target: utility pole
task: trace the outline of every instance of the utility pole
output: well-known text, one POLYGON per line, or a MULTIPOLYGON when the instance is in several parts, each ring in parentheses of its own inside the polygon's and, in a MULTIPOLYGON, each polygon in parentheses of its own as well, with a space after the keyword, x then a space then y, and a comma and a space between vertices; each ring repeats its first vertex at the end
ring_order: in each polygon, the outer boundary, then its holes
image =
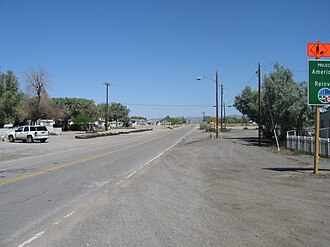
POLYGON ((222 133, 223 129, 223 105, 224 107, 223 102, 223 93, 224 95, 223 88, 223 84, 219 85, 221 86, 221 115, 220 119, 221 117, 220 124, 220 130, 222 133))
POLYGON ((218 123, 219 125, 218 120, 219 122, 218 117, 219 119, 218 112, 218 107, 219 109, 218 102, 218 70, 216 70, 216 136, 217 140, 219 138, 218 123))
POLYGON ((261 96, 261 74, 260 63, 258 63, 258 99, 259 115, 259 124, 258 122, 259 126, 258 137, 258 143, 260 147, 261 144, 261 115, 262 111, 261 96))
POLYGON ((106 107, 105 122, 105 131, 108 131, 108 127, 109 111, 109 105, 108 100, 109 90, 109 86, 112 85, 108 82, 105 83, 106 87, 106 107))
POLYGON ((224 101, 224 120, 225 130, 227 128, 227 124, 226 113, 226 105, 224 101))

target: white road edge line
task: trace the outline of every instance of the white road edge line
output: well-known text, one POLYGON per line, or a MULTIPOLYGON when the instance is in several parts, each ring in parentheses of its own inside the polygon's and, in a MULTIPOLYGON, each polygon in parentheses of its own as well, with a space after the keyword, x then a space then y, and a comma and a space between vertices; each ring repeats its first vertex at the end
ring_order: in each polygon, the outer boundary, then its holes
POLYGON ((67 218, 71 216, 77 212, 75 210, 73 211, 62 218, 63 219, 67 218))
POLYGON ((64 216, 59 220, 54 223, 53 224, 53 225, 57 225, 61 223, 62 221, 63 220, 71 216, 77 212, 75 210, 70 213, 64 216))
POLYGON ((29 244, 33 241, 37 239, 42 236, 42 235, 46 232, 42 231, 38 233, 34 236, 28 240, 17 246, 19 247, 23 247, 27 244, 29 244))
POLYGON ((120 185, 124 180, 123 178, 121 181, 116 184, 116 185, 120 185))
POLYGON ((124 179, 127 179, 132 176, 137 172, 137 170, 133 172, 124 179))

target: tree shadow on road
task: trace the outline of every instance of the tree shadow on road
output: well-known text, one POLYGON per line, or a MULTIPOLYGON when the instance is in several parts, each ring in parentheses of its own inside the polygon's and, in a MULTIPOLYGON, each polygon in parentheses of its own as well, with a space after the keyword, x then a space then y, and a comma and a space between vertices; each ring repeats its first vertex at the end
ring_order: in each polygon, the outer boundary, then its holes
MULTIPOLYGON (((240 144, 244 145, 249 146, 259 146, 259 142, 258 137, 225 137, 222 139, 235 140, 239 140, 244 141, 240 144)), ((261 139, 260 147, 270 147, 274 145, 275 144, 273 140, 269 139, 261 139)))
MULTIPOLYGON (((314 168, 308 167, 267 167, 269 168, 264 168, 262 169, 268 170, 280 172, 299 172, 310 171, 314 171, 314 168)), ((323 169, 319 169, 319 171, 323 171, 330 172, 330 169, 325 169, 321 168, 323 169)))

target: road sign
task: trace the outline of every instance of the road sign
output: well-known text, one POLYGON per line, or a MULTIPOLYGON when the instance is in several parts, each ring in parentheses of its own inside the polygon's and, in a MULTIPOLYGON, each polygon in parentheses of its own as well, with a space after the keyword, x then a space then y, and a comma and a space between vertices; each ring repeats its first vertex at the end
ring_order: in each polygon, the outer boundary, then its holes
POLYGON ((311 57, 315 57, 318 59, 320 59, 322 57, 330 57, 330 44, 324 44, 319 41, 315 43, 308 43, 307 46, 307 55, 311 57))
POLYGON ((216 118, 212 118, 212 122, 214 127, 216 127, 216 118))
POLYGON ((311 105, 325 105, 330 104, 330 61, 328 60, 326 61, 322 60, 309 60, 309 76, 308 99, 308 104, 311 105))

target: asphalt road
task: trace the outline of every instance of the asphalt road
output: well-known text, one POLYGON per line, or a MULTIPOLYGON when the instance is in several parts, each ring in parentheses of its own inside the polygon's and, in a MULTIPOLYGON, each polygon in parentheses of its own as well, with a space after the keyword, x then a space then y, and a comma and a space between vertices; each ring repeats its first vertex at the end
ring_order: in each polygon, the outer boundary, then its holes
MULTIPOLYGON (((61 230, 67 223, 67 219, 74 216, 79 208, 82 213, 85 200, 90 200, 96 194, 108 191, 119 186, 131 177, 182 139, 194 126, 189 125, 174 130, 164 129, 157 129, 153 131, 84 140, 75 140, 72 135, 56 136, 51 137, 47 143, 1 143, 0 152, 0 246, 29 246, 38 238, 51 238, 55 226, 61 230)), ((46 242, 42 242, 36 246, 43 246, 46 242)))
MULTIPOLYGON (((328 247, 330 242, 330 164, 329 159, 320 159, 320 173, 316 177, 312 171, 313 157, 308 155, 295 155, 286 151, 277 152, 269 147, 258 147, 256 137, 258 131, 237 129, 223 135, 222 139, 203 139, 203 131, 188 126, 175 130, 156 130, 152 132, 90 140, 77 141, 68 136, 56 137, 42 148, 50 151, 39 156, 40 162, 32 158, 34 145, 18 144, 12 148, 19 150, 24 150, 20 156, 21 160, 8 162, 11 155, 7 156, 6 161, 0 162, 1 172, 7 177, 1 178, 0 191, 1 202, 0 207, 1 246, 31 247, 40 246, 60 247, 65 246, 75 247, 88 246, 106 247, 111 246, 187 246, 191 247, 210 246, 292 247, 311 246, 328 247), (27 171, 18 171, 24 166, 27 171)), ((7 144, 2 144, 0 150, 6 150, 7 144)))

